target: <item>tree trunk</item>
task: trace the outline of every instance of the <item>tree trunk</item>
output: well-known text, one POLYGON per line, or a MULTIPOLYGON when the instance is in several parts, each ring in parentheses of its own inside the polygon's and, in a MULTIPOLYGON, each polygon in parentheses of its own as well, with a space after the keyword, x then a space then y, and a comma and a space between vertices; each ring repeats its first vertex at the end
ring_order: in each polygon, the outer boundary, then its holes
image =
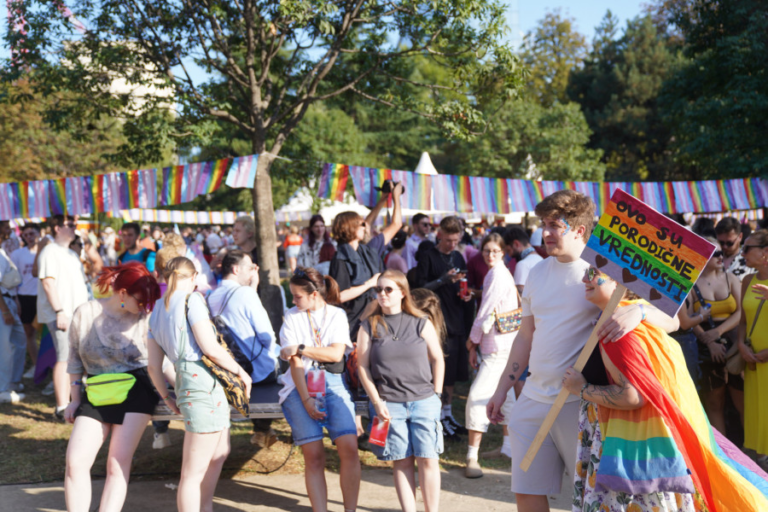
MULTIPOLYGON (((256 177, 252 193, 256 232, 255 239, 257 246, 258 264, 260 268, 260 297, 269 317, 276 336, 278 336, 282 323, 283 315, 277 247, 276 225, 272 194, 271 178, 269 172, 273 160, 271 156, 259 154, 256 177)), ((255 148, 253 153, 264 153, 255 148)))

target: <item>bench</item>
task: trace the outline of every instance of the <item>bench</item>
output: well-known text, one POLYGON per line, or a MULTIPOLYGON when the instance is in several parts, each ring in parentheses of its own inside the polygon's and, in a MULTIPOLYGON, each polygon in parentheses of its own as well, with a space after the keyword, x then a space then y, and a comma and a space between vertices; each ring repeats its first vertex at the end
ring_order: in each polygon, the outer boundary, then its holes
MULTIPOLYGON (((281 407, 278 402, 278 394, 283 385, 276 383, 260 386, 253 386, 251 393, 249 404, 249 413, 247 418, 252 419, 275 419, 284 417, 281 407)), ((184 418, 179 414, 175 414, 164 402, 160 402, 156 407, 152 417, 153 421, 181 420, 184 418)), ((368 400, 358 398, 355 402, 356 414, 368 417, 368 400)), ((246 418, 238 411, 233 407, 230 406, 232 419, 242 419, 246 418)))

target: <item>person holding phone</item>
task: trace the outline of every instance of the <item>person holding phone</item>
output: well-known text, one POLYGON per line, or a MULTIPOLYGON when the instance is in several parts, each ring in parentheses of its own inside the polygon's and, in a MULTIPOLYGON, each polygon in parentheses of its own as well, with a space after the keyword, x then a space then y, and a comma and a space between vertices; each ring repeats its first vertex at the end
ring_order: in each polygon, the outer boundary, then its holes
POLYGON ((301 447, 304 458, 306 488, 314 512, 327 511, 327 484, 325 478, 326 455, 322 440, 324 426, 337 449, 340 460, 340 480, 345 512, 355 512, 357 505, 361 475, 358 451, 354 404, 343 375, 345 357, 352 349, 345 310, 331 304, 339 304, 339 290, 335 280, 329 276, 323 276, 312 267, 299 267, 290 279, 290 289, 295 306, 286 313, 280 333, 282 359, 290 363, 291 371, 282 376, 283 387, 279 394, 279 400, 286 420, 291 427, 294 443, 301 447), (324 390, 322 399, 309 393, 308 379, 324 390))
POLYGON ((416 269, 416 286, 433 291, 439 298, 447 329, 447 337, 444 345, 445 355, 445 377, 443 398, 442 423, 448 439, 458 441, 458 435, 466 435, 468 430, 454 418, 452 412, 452 401, 455 382, 463 382, 469 380, 469 370, 468 351, 465 345, 473 319, 474 307, 470 301, 471 295, 461 297, 460 280, 466 277, 467 267, 463 257, 456 249, 463 234, 463 225, 457 217, 449 216, 441 220, 437 244, 420 255, 416 269))

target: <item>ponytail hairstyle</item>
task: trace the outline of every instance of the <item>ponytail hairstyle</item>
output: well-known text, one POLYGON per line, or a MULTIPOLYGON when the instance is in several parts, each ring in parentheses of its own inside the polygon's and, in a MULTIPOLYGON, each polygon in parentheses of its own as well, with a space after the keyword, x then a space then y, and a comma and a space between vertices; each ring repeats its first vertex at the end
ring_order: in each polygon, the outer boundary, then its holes
POLYGON ((440 300, 436 294, 430 290, 423 288, 417 288, 410 293, 415 306, 426 314, 434 326, 442 345, 447 337, 447 330, 440 304, 440 300))
POLYGON ((96 284, 103 295, 111 289, 114 293, 124 290, 139 301, 139 306, 147 312, 151 312, 156 302, 160 297, 160 288, 156 280, 141 263, 135 261, 115 266, 105 267, 97 276, 96 284))
POLYGON ((305 293, 310 294, 317 291, 326 303, 334 305, 340 304, 340 291, 337 282, 331 277, 327 275, 323 276, 315 269, 311 267, 298 267, 291 278, 290 283, 302 289, 305 293))
POLYGON ((164 302, 166 310, 168 309, 172 295, 174 294, 179 280, 193 278, 197 271, 192 261, 187 258, 182 256, 178 256, 169 261, 162 270, 162 274, 167 284, 167 288, 164 298, 164 302))
MULTIPOLYGON (((402 272, 392 269, 388 269, 382 273, 378 280, 388 279, 394 282, 398 287, 403 295, 401 306, 402 312, 418 318, 422 318, 428 316, 414 304, 408 282, 406 277, 402 272)), ((380 322, 387 329, 387 324, 383 316, 383 311, 377 300, 373 300, 366 308, 360 320, 368 320, 371 327, 371 335, 375 336, 377 332, 377 327, 380 322)))

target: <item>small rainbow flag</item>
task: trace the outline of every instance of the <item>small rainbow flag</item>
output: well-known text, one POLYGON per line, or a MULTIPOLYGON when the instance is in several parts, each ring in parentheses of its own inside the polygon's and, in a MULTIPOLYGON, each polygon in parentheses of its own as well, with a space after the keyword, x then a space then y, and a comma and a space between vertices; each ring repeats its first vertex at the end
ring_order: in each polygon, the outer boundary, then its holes
MULTIPOLYGON (((342 201, 344 192, 346 187, 349 176, 349 166, 340 164, 328 164, 324 165, 322 173, 320 178, 318 192, 318 197, 326 199, 330 199, 338 201, 342 201)), ((376 168, 371 170, 378 171, 376 168)))
POLYGON ((121 190, 124 193, 121 201, 121 208, 126 209, 139 208, 139 181, 138 170, 133 170, 123 173, 123 176, 121 190))
POLYGON ((29 212, 28 185, 27 181, 19 183, 17 182, 10 183, 12 191, 13 197, 17 198, 17 200, 13 202, 14 208, 14 216, 18 218, 26 218, 30 217, 29 212))
POLYGON ((494 195, 498 213, 503 214, 507 214, 511 213, 511 207, 508 180, 504 179, 495 179, 491 181, 494 188, 494 195))
POLYGON ((174 166, 163 168, 163 180, 161 198, 161 205, 165 206, 172 205, 177 205, 181 203, 181 190, 183 179, 184 166, 174 166))
POLYGON ((229 165, 229 159, 225 158, 214 162, 209 162, 205 163, 198 185, 197 195, 209 194, 218 189, 221 185, 225 174, 229 165))
POLYGON ((50 200, 50 210, 52 215, 63 215, 67 214, 66 183, 66 178, 61 178, 57 179, 53 179, 49 180, 50 200))
POLYGON ((247 156, 234 158, 227 174, 226 185, 233 188, 253 188, 257 173, 258 155, 251 155, 247 156))

